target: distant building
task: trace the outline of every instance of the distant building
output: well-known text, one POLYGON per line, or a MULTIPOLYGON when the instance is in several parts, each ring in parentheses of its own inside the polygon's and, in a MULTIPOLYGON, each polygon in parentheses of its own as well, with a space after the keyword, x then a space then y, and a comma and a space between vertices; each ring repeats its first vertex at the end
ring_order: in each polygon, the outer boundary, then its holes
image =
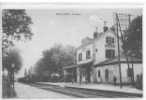
MULTIPOLYGON (((82 42, 81 46, 78 47, 76 53, 76 65, 64 66, 64 75, 65 77, 70 76, 70 81, 74 80, 73 81, 81 83, 106 83, 119 84, 120 82, 120 76, 118 56, 118 52, 117 37, 116 33, 109 29, 104 27, 104 32, 100 33, 96 32, 94 32, 93 37, 93 39, 87 37, 82 40, 82 42)), ((122 43, 120 40, 120 52, 121 58, 120 62, 121 66, 121 79, 123 84, 129 84, 134 81, 136 81, 137 75, 142 75, 142 61, 139 59, 132 57, 128 57, 124 56, 122 48, 122 43), (128 58, 128 62, 127 60, 128 58)))

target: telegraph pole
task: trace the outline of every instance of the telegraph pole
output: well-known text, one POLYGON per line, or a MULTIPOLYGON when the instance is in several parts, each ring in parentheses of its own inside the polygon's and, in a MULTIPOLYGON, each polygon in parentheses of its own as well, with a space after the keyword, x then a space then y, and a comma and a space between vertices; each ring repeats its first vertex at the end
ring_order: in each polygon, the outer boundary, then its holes
MULTIPOLYGON (((132 77, 131 75, 132 79, 131 82, 132 80, 132 85, 134 85, 134 73, 133 62, 132 65, 132 77)), ((131 16, 133 16, 129 14, 128 16, 129 18, 129 26, 131 22, 131 16)))
MULTIPOLYGON (((130 66, 128 56, 128 54, 125 50, 124 53, 125 54, 128 67, 128 72, 129 74, 127 75, 130 75, 131 84, 133 85, 134 82, 133 77, 134 77, 133 72, 134 72, 133 69, 134 71, 133 67, 133 63, 132 66, 132 71, 131 73, 130 66)), ((120 13, 120 15, 123 14, 122 15, 127 17, 128 19, 127 18, 128 24, 127 22, 128 25, 129 26, 131 22, 131 16, 133 16, 129 14, 125 14, 120 13)), ((119 27, 122 39, 122 42, 124 42, 123 35, 122 33, 120 21, 118 16, 117 14, 117 19, 119 23, 119 27)), ((127 30, 128 27, 125 29, 127 30)))
POLYGON ((118 50, 118 59, 119 69, 120 83, 120 88, 122 88, 122 79, 121 75, 122 77, 121 73, 121 69, 120 56, 120 45, 119 41, 120 43, 119 38, 119 33, 118 35, 119 31, 118 26, 119 26, 118 19, 118 14, 116 12, 116 26, 117 36, 118 50))

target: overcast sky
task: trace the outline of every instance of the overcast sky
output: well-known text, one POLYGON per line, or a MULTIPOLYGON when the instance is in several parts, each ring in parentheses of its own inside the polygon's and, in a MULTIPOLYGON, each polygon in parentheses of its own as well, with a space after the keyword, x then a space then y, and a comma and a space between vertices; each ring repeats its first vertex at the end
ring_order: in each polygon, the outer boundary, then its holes
POLYGON ((94 30, 95 32, 95 27, 98 27, 98 32, 102 31, 102 29, 104 21, 106 21, 108 26, 114 25, 113 24, 113 13, 115 12, 126 13, 134 15, 141 15, 143 10, 139 9, 82 9, 62 10, 52 10, 45 10, 41 9, 43 10, 26 10, 27 14, 32 18, 33 24, 31 27, 34 34, 32 40, 26 43, 22 43, 22 42, 16 44, 19 49, 20 49, 23 59, 23 69, 21 70, 19 75, 23 75, 23 72, 24 68, 28 68, 31 66, 33 66, 40 57, 43 50, 48 49, 56 43, 59 44, 67 45, 71 45, 76 47, 80 45, 81 39, 87 36, 91 37, 92 39, 93 35, 94 30))

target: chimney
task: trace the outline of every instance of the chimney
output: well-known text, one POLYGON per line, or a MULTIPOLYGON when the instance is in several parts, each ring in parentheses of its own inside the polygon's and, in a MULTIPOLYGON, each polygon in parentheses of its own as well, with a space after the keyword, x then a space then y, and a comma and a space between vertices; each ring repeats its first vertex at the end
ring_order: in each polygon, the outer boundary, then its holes
POLYGON ((108 22, 104 21, 103 33, 104 31, 105 33, 108 29, 107 25, 105 24, 108 22))

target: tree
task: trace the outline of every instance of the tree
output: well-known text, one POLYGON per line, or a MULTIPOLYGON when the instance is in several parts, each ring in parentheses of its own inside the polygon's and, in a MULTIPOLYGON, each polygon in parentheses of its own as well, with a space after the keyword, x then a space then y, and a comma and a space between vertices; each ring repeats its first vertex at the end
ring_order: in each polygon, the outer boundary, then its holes
POLYGON ((15 71, 13 72, 17 73, 20 69, 22 65, 22 60, 18 50, 14 49, 11 49, 7 54, 7 56, 3 56, 2 63, 3 61, 2 65, 3 63, 3 69, 6 68, 9 72, 13 70, 15 71), (16 65, 14 67, 14 69, 12 68, 12 64, 16 65))
POLYGON ((2 45, 3 49, 9 47, 11 45, 13 46, 14 45, 13 40, 21 40, 22 38, 27 39, 31 39, 31 38, 33 34, 31 33, 30 24, 32 24, 31 18, 26 14, 25 10, 21 9, 21 10, 8 9, 4 9, 2 12, 2 33, 3 31, 2 45))
POLYGON ((36 73, 40 75, 40 76, 47 75, 43 72, 46 72, 50 74, 53 73, 57 73, 62 74, 62 67, 67 65, 74 64, 75 62, 75 48, 71 46, 65 46, 65 47, 61 45, 56 45, 51 48, 51 49, 43 51, 43 56, 37 63, 35 69, 36 69, 36 73))
MULTIPOLYGON (((2 63, 9 63, 7 64, 5 64, 4 67, 9 70, 11 68, 7 68, 12 66, 9 65, 10 62, 11 64, 11 60, 14 60, 14 59, 13 59, 8 58, 12 56, 12 55, 16 57, 17 58, 17 57, 19 58, 19 54, 15 51, 10 51, 9 53, 9 50, 7 50, 14 46, 14 41, 25 40, 30 40, 33 34, 31 32, 30 26, 32 23, 31 19, 26 13, 24 9, 19 10, 11 9, 4 9, 2 12, 2 30, 3 34, 2 39, 2 52, 3 56, 2 54, 3 60, 4 62, 2 63), (8 55, 8 56, 5 55, 9 54, 8 55), (6 61, 8 62, 5 62, 6 61)), ((15 62, 18 61, 17 65, 19 65, 20 59, 19 59, 15 59, 15 60, 15 62)))
POLYGON ((142 16, 139 16, 134 19, 132 21, 129 26, 127 31, 126 32, 125 37, 124 35, 123 48, 124 50, 128 55, 133 56, 140 58, 142 58, 142 16))
MULTIPOLYGON (((25 39, 23 40, 30 40, 33 34, 31 33, 30 24, 32 24, 31 18, 27 15, 24 9, 17 10, 15 9, 3 9, 2 12, 2 45, 2 65, 3 71, 5 68, 8 72, 8 78, 7 76, 5 80, 3 75, 3 82, 5 82, 5 84, 3 84, 3 88, 5 86, 7 87, 2 90, 5 91, 6 91, 8 87, 8 91, 12 92, 11 84, 13 88, 14 86, 14 72, 17 73, 20 69, 22 65, 22 62, 20 54, 17 50, 9 50, 15 45, 14 42, 25 39), (13 66, 15 68, 12 68, 12 64, 13 66), (10 81, 6 81, 6 79, 8 80, 10 81)), ((9 96, 7 93, 6 96, 7 94, 9 98, 9 96)))

